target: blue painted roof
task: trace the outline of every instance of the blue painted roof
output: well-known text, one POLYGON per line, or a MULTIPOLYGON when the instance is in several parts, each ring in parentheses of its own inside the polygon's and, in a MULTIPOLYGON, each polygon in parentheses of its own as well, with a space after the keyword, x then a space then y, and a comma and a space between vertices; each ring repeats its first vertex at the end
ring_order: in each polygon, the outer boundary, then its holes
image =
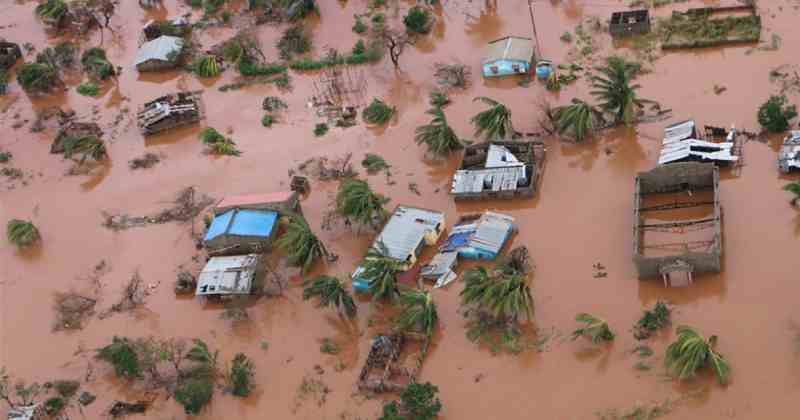
POLYGON ((270 237, 278 218, 277 212, 273 211, 238 209, 231 209, 216 216, 213 220, 206 233, 204 240, 208 241, 222 234, 228 234, 244 236, 253 236, 270 237))

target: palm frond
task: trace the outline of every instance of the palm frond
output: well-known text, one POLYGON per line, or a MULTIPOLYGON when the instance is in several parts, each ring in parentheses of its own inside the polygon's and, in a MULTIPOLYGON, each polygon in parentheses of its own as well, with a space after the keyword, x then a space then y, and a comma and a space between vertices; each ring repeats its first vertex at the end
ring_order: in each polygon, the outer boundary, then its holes
POLYGON ((426 112, 433 117, 430 123, 416 128, 415 133, 415 140, 417 144, 426 144, 430 153, 441 157, 445 156, 454 150, 460 149, 463 145, 447 121, 444 113, 441 108, 434 108, 426 112))
POLYGON ((713 369, 720 383, 724 385, 728 383, 730 372, 730 367, 726 359, 714 350, 717 339, 715 335, 706 340, 695 328, 683 325, 677 328, 677 339, 667 347, 665 357, 665 367, 681 380, 689 379, 695 376, 698 370, 709 367, 713 369))
POLYGON ((486 140, 501 140, 506 139, 515 133, 511 119, 511 111, 503 104, 493 99, 486 97, 477 97, 472 101, 480 101, 490 106, 490 108, 477 114, 471 118, 470 122, 476 127, 475 134, 477 136, 485 135, 486 140))
POLYGON ((384 300, 393 301, 398 297, 399 293, 396 276, 404 270, 404 263, 389 256, 388 250, 385 244, 379 242, 376 247, 370 248, 361 266, 364 269, 360 276, 368 281, 368 290, 372 294, 373 300, 384 300))
POLYGON ((411 331, 420 331, 428 337, 432 335, 434 327, 438 320, 438 316, 437 309, 430 292, 416 289, 411 289, 401 293, 398 300, 403 309, 396 321, 398 325, 402 330, 411 331))
POLYGON ((383 206, 390 200, 380 194, 373 192, 367 181, 350 178, 346 178, 340 183, 336 198, 336 208, 338 213, 344 217, 351 218, 359 223, 373 225, 377 222, 385 218, 386 212, 383 206))
POLYGON ((335 306, 339 312, 344 314, 351 318, 356 315, 357 308, 352 297, 345 287, 341 280, 332 276, 321 275, 308 280, 304 282, 303 299, 307 300, 315 296, 319 298, 320 306, 326 307, 335 306))
POLYGON ((314 261, 328 256, 329 254, 324 244, 319 240, 303 217, 296 214, 292 214, 283 219, 285 230, 284 234, 276 240, 276 246, 288 255, 288 260, 291 265, 302 267, 302 273, 306 273, 311 267, 314 261))
POLYGON ((576 316, 576 321, 585 324, 583 327, 580 327, 575 330, 572 335, 573 340, 582 336, 587 335, 593 343, 598 343, 601 341, 609 341, 613 340, 615 336, 609 327, 606 321, 587 313, 581 313, 576 316))

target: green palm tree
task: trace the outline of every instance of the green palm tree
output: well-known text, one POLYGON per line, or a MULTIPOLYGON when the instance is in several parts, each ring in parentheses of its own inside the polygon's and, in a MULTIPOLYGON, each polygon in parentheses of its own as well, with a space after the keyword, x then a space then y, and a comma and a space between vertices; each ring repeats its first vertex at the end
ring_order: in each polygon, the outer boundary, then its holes
POLYGON ((511 119, 511 110, 501 103, 493 99, 486 97, 476 97, 472 101, 480 101, 490 106, 490 108, 475 115, 470 121, 476 126, 475 136, 485 135, 486 140, 503 140, 515 133, 511 119))
POLYGON ((637 84, 631 85, 635 70, 630 64, 620 57, 610 57, 606 66, 598 66, 593 68, 602 75, 592 77, 592 85, 595 90, 590 92, 600 101, 600 108, 613 114, 615 122, 630 125, 635 121, 637 110, 643 106, 643 101, 637 97, 636 92, 641 86, 637 84))
POLYGON ((357 308, 352 297, 341 280, 332 276, 321 275, 308 280, 304 282, 303 299, 307 300, 315 296, 319 297, 320 306, 324 307, 335 306, 340 314, 343 313, 352 319, 356 314, 357 308))
POLYGON ((470 269, 464 275, 465 286, 460 295, 462 299, 462 305, 466 306, 475 305, 480 310, 488 313, 496 320, 502 320, 516 322, 521 316, 529 320, 533 319, 534 303, 527 273, 508 270, 508 266, 500 265, 491 272, 482 267, 470 269))
POLYGON ((792 193, 794 196, 791 201, 791 205, 796 205, 800 197, 800 181, 794 181, 788 184, 783 187, 783 190, 792 193))
POLYGON ((399 302, 403 309, 397 320, 397 324, 402 330, 409 331, 420 331, 428 337, 432 335, 434 327, 438 320, 437 308, 430 292, 416 289, 407 290, 400 294, 399 302))
POLYGON ((89 158, 99 161, 107 156, 107 152, 104 141, 95 136, 86 136, 82 137, 68 137, 63 141, 64 153, 64 157, 68 159, 77 154, 81 154, 80 163, 84 163, 89 158))
POLYGON ((192 66, 193 71, 200 77, 215 77, 220 74, 221 70, 217 61, 217 57, 213 55, 209 54, 204 54, 195 59, 192 66))
POLYGON ((399 294, 399 289, 397 283, 397 275, 405 269, 403 262, 389 256, 388 248, 383 243, 379 242, 376 247, 370 248, 361 266, 363 270, 360 277, 368 281, 368 290, 372 295, 374 301, 382 299, 390 301, 394 301, 399 294))
POLYGON ((352 219, 361 224, 368 224, 374 226, 378 222, 385 218, 386 212, 383 206, 390 201, 390 199, 378 193, 372 191, 367 181, 350 178, 346 178, 340 182, 336 198, 336 209, 338 213, 348 219, 352 219))
POLYGON ((576 316, 576 320, 586 325, 575 330, 572 336, 573 340, 579 337, 586 335, 591 339, 592 343, 598 343, 601 341, 609 341, 613 340, 615 336, 609 327, 607 322, 604 320, 587 313, 581 313, 576 316))
POLYGON ((681 380, 694 377, 697 370, 705 368, 710 366, 715 372, 720 383, 727 384, 730 372, 730 367, 726 359, 714 350, 717 340, 717 336, 713 335, 706 339, 694 329, 688 326, 679 326, 677 330, 677 340, 669 345, 666 350, 665 361, 665 366, 681 380))
POLYGON ((12 219, 7 224, 7 238, 9 242, 21 248, 28 246, 32 244, 41 238, 38 228, 30 221, 16 219, 12 219))
POLYGON ((282 219, 285 229, 285 233, 276 240, 276 245, 284 252, 288 255, 288 260, 290 264, 301 267, 303 275, 309 270, 316 259, 327 257, 329 253, 322 241, 317 238, 306 221, 301 215, 293 214, 282 219))
POLYGON ((427 113, 433 116, 431 122, 416 128, 415 133, 415 140, 417 144, 426 144, 429 152, 437 156, 441 157, 445 156, 454 150, 460 149, 463 145, 447 122, 444 112, 441 108, 434 108, 427 111, 427 113))
POLYGON ((581 142, 587 137, 592 135, 595 131, 600 120, 600 113, 590 105, 579 99, 575 98, 570 105, 553 108, 553 115, 556 131, 562 135, 567 134, 573 136, 576 142, 581 142))

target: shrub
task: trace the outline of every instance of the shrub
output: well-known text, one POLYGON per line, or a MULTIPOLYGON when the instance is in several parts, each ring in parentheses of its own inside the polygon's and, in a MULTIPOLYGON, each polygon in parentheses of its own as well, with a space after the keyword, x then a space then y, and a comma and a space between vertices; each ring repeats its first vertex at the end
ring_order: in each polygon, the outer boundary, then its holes
POLYGON ((291 58, 293 54, 302 54, 310 51, 312 43, 310 38, 301 26, 293 26, 286 30, 278 41, 276 46, 278 47, 280 57, 287 60, 291 58))
POLYGON ((73 43, 66 41, 57 44, 53 47, 46 48, 36 55, 36 62, 50 67, 56 70, 63 67, 71 67, 75 61, 77 49, 73 43))
POLYGON ((385 19, 385 17, 384 13, 380 12, 372 16, 371 20, 373 24, 379 25, 384 23, 385 19))
POLYGON ((68 12, 68 5, 62 0, 45 0, 36 6, 35 13, 44 21, 49 24, 58 25, 67 14, 68 12))
POLYGON ((28 246, 39 240, 41 236, 38 229, 31 221, 16 219, 12 219, 7 224, 7 240, 20 248, 28 246))
POLYGON ((436 108, 441 108, 451 103, 449 96, 445 92, 441 91, 431 91, 429 97, 429 101, 430 105, 436 108))
POLYGON ((368 173, 373 174, 378 172, 384 169, 388 169, 389 166, 385 159, 378 155, 370 153, 367 153, 361 163, 368 173))
POLYGON ((366 53, 366 47, 363 41, 364 40, 358 40, 354 46, 352 50, 352 55, 362 55, 366 53))
POLYGON ((789 121, 798 115, 795 105, 787 105, 787 100, 785 96, 777 96, 773 95, 759 108, 757 117, 760 125, 771 132, 781 132, 789 129, 789 121))
POLYGON ((81 63, 84 69, 89 75, 98 79, 103 80, 114 75, 115 73, 114 67, 107 59, 105 51, 101 48, 96 48, 96 47, 85 51, 81 57, 81 63))
POLYGON ((266 114, 262 117, 261 122, 264 127, 271 127, 275 120, 274 116, 270 114, 266 114))
POLYGON ((228 23, 229 23, 233 15, 231 11, 225 10, 221 15, 222 21, 227 24, 228 23))
POLYGON ((97 351, 97 358, 103 360, 112 364, 115 370, 116 375, 120 377, 134 378, 140 376, 141 372, 140 363, 139 359, 134 349, 133 344, 128 338, 121 338, 114 335, 112 343, 102 348, 97 351))
POLYGON ((211 399, 213 395, 213 383, 207 378, 194 378, 187 381, 178 387, 175 392, 175 400, 183 405, 185 413, 193 415, 199 414, 202 409, 211 399))
POLYGON ((385 403, 383 407, 383 415, 377 420, 399 420, 403 419, 426 420, 431 420, 437 418, 442 407, 441 401, 435 396, 438 392, 438 387, 428 382, 423 384, 417 383, 410 383, 401 394, 399 403, 396 401, 385 403))
POLYGON ((97 96, 99 93, 99 87, 95 84, 91 82, 86 82, 80 84, 75 90, 80 94, 86 96, 97 96))
POLYGON ((98 161, 107 156, 107 152, 105 144, 102 140, 95 136, 89 135, 91 136, 77 137, 68 137, 63 141, 64 153, 64 157, 68 159, 72 158, 76 154, 81 154, 80 163, 83 163, 86 159, 91 158, 98 161))
POLYGON ((198 136, 202 143, 208 147, 210 153, 220 155, 227 155, 238 156, 242 153, 236 148, 235 142, 231 139, 224 136, 215 129, 211 127, 208 127, 200 132, 198 136))
POLYGON ((0 153, 0 163, 6 163, 11 160, 11 159, 13 156, 14 155, 10 152, 3 151, 1 152, 0 153))
POLYGON ((236 396, 245 397, 249 395, 254 386, 253 380, 254 372, 254 366, 252 361, 247 356, 242 353, 239 353, 234 356, 229 374, 229 381, 232 387, 232 394, 236 396))
POLYGON ((278 97, 272 96, 267 96, 262 103, 262 109, 266 111, 271 112, 278 111, 282 109, 286 109, 288 106, 283 100, 278 97))
POLYGON ((38 63, 24 63, 17 69, 17 79, 24 90, 28 92, 46 92, 52 89, 59 81, 56 71, 51 67, 38 63))
POLYGON ((645 310, 641 318, 639 319, 634 327, 634 337, 639 340, 646 339, 656 331, 668 325, 669 325, 671 312, 666 303, 662 301, 658 301, 654 306, 652 310, 645 310))
POLYGON ((405 26, 408 31, 412 33, 425 34, 429 32, 431 28, 431 15, 429 10, 419 6, 413 6, 403 20, 405 26))
POLYGON ((267 76, 287 71, 286 70, 286 66, 279 64, 274 64, 270 63, 264 64, 260 64, 256 62, 251 58, 245 55, 240 58, 238 65, 238 71, 244 76, 267 76))
POLYGON ((215 129, 212 127, 207 127, 200 132, 198 136, 203 143, 207 145, 226 140, 225 137, 215 129))
POLYGON ((366 24, 364 24, 360 17, 355 17, 355 22, 352 28, 353 32, 358 33, 356 34, 361 34, 367 31, 368 28, 366 24))
POLYGON ((208 54, 197 57, 192 64, 192 69, 198 76, 203 77, 214 77, 219 75, 221 71, 216 56, 208 54))
POLYGON ((66 401, 61 397, 51 397, 44 402, 45 411, 48 415, 52 416, 62 411, 62 410, 66 405, 66 401))
POLYGON ((202 0, 202 6, 205 14, 209 15, 217 12, 224 4, 226 0, 202 0))
POLYGON ((314 135, 318 137, 324 136, 328 131, 329 129, 328 125, 325 123, 317 123, 314 129, 314 135))
POLYGON ((392 118, 396 111, 396 108, 389 105, 379 99, 374 98, 372 102, 365 108, 362 114, 365 121, 371 124, 377 124, 381 125, 387 123, 392 118))

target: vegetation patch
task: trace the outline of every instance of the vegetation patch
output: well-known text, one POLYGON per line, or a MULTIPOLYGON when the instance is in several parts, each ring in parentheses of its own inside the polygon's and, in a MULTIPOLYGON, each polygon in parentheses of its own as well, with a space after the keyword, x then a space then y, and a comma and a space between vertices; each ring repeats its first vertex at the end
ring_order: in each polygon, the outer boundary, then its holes
POLYGON ((612 341, 616 335, 611 330, 606 321, 587 313, 581 313, 576 316, 576 321, 577 321, 585 325, 578 328, 572 333, 573 340, 583 336, 585 336, 590 339, 592 343, 599 343, 603 341, 612 341))
POLYGON ((430 11, 426 8, 418 6, 413 6, 408 12, 406 16, 403 17, 403 22, 408 32, 420 34, 427 34, 431 29, 433 23, 433 19, 430 11))
POLYGON ((666 348, 665 365, 667 369, 681 380, 694 378, 698 370, 705 369, 712 369, 715 373, 720 384, 724 385, 728 383, 730 372, 730 366, 728 362, 715 348, 717 341, 717 336, 713 335, 707 339, 694 329, 688 326, 679 326, 677 330, 677 339, 666 348))
POLYGON ((104 80, 115 75, 115 71, 114 67, 107 58, 105 50, 101 48, 96 47, 86 50, 81 57, 81 63, 85 72, 92 78, 98 80, 104 80))
POLYGON ((341 280, 333 276, 321 275, 308 280, 304 281, 303 299, 307 300, 317 296, 320 307, 335 307, 339 313, 352 318, 356 315, 357 307, 352 297, 341 280))
POLYGON ((782 132, 787 130, 790 125, 789 121, 798 115, 795 105, 788 104, 787 98, 782 95, 778 96, 772 95, 765 103, 761 105, 758 111, 757 118, 760 125, 769 132, 782 132))
POLYGON ((432 420, 438 418, 443 405, 437 396, 438 392, 438 387, 428 382, 424 383, 419 383, 413 382, 406 387, 401 394, 399 401, 392 401, 384 403, 381 417, 377 420, 400 420, 404 419, 425 420, 432 420))
POLYGON ((694 48, 745 42, 756 42, 760 39, 761 25, 760 17, 755 15, 745 16, 728 16, 721 18, 711 18, 711 9, 693 9, 697 13, 689 13, 673 12, 670 19, 661 22, 662 48, 666 49, 673 48, 694 48))
POLYGON ((276 45, 281 58, 287 60, 296 54, 303 54, 311 50, 312 43, 311 39, 305 31, 303 27, 298 25, 299 26, 293 26, 285 30, 276 45))
POLYGON ((238 156, 242 153, 236 148, 235 142, 231 139, 224 136, 215 129, 211 127, 208 127, 200 132, 199 137, 202 143, 208 147, 209 153, 219 155, 225 155, 238 156))
POLYGON ((7 224, 7 238, 9 242, 20 248, 23 248, 31 245, 40 240, 41 236, 38 229, 31 221, 16 219, 12 219, 7 224))
POLYGON ((371 153, 367 153, 361 163, 364 168, 366 169, 369 174, 374 174, 379 172, 382 170, 390 168, 390 166, 381 156, 371 153))
POLYGON ((388 122, 394 115, 396 111, 396 108, 387 104, 378 98, 374 98, 372 102, 364 109, 362 115, 365 121, 371 124, 382 125, 388 122))
POLYGON ((80 84, 76 89, 77 92, 82 95, 87 96, 96 97, 99 93, 99 87, 95 83, 91 82, 86 82, 80 84))
POLYGON ((303 274, 309 271, 315 261, 330 256, 330 254, 325 246, 319 238, 315 235, 306 221, 301 215, 293 214, 282 219, 282 224, 285 231, 276 241, 276 246, 287 254, 289 264, 300 267, 303 274))
POLYGON ((669 325, 671 320, 671 312, 666 303, 662 301, 658 301, 654 306, 652 310, 645 310, 642 316, 635 325, 633 335, 637 340, 641 340, 649 338, 655 332, 669 325))

